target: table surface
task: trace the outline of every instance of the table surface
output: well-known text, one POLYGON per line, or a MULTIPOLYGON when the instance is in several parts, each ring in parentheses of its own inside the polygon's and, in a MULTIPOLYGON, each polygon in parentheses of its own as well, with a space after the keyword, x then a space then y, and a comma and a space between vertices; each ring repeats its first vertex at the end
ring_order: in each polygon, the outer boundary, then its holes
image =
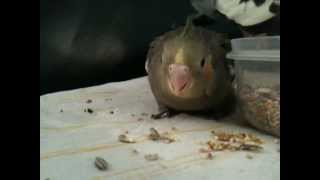
POLYGON ((145 76, 137 79, 68 91, 59 92, 40 96, 40 174, 41 180, 48 178, 52 180, 93 180, 114 179, 135 180, 160 179, 191 180, 196 179, 209 180, 229 180, 233 179, 242 180, 273 180, 280 179, 280 145, 274 142, 274 137, 262 133, 230 120, 217 121, 204 117, 198 117, 186 114, 181 114, 169 119, 155 120, 151 119, 150 115, 157 112, 157 106, 145 76), (203 153, 199 153, 200 148, 207 147, 203 144, 212 137, 210 130, 236 133, 241 132, 252 133, 264 141, 262 152, 253 153, 240 151, 234 152, 226 151, 213 153, 213 159, 208 161, 203 153), (152 141, 147 138, 151 127, 155 128, 160 132, 172 132, 178 141, 168 144, 152 141), (104 158, 109 164, 109 170, 100 172, 94 165, 94 161, 97 156, 104 158), (128 136, 136 140, 136 143, 122 143, 118 141, 118 136, 128 131, 128 136), (143 155, 158 153, 160 159, 156 161, 147 161, 143 155), (93 109, 93 113, 83 112, 87 108, 93 109), (249 153, 253 159, 246 158, 249 153), (92 103, 87 103, 87 99, 91 99, 92 103), (133 153, 134 148, 139 154, 133 153))

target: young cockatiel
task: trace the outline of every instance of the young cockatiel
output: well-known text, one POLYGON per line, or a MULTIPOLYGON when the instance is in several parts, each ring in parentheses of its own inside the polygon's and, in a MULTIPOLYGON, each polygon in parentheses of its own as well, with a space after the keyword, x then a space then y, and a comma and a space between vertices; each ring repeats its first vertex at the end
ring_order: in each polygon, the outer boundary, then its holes
POLYGON ((270 35, 280 35, 280 0, 190 0, 192 5, 197 11, 200 15, 204 15, 213 19, 214 20, 220 20, 222 16, 227 19, 232 21, 237 24, 245 36, 255 36, 263 34, 270 35))
POLYGON ((225 58, 226 51, 224 48, 225 39, 220 35, 214 32, 205 29, 201 27, 195 27, 192 23, 193 18, 189 16, 186 26, 166 33, 154 40, 151 44, 147 55, 146 68, 147 73, 152 92, 159 106, 159 113, 152 116, 155 119, 169 117, 180 112, 207 112, 213 115, 214 118, 218 119, 233 111, 235 98, 232 86, 232 77, 228 70, 227 62, 225 58))

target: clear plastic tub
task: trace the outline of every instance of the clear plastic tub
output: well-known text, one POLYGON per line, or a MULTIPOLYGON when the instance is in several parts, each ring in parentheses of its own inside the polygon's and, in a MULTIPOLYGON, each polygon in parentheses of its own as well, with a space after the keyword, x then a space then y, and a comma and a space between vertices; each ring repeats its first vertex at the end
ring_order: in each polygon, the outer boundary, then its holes
POLYGON ((244 116, 252 126, 273 135, 280 137, 280 36, 272 36, 268 37, 242 38, 232 40, 232 52, 227 54, 227 58, 235 60, 235 68, 237 84, 236 88, 238 97, 239 97, 240 109, 244 116))

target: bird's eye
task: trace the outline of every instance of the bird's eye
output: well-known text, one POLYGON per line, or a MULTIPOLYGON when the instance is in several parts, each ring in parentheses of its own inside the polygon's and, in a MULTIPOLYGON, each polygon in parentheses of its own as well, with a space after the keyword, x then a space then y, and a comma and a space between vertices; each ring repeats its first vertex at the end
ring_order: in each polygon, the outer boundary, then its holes
POLYGON ((202 64, 200 64, 202 68, 203 66, 204 68, 205 62, 205 58, 203 58, 200 63, 202 64))

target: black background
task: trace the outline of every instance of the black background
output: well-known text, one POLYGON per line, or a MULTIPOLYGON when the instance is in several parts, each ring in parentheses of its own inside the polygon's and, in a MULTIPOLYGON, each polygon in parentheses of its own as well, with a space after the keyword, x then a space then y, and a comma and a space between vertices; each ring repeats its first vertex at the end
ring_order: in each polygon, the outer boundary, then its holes
MULTIPOLYGON (((48 0, 40 0, 40 95, 51 92, 82 87, 95 85, 109 82, 125 80, 146 75, 144 68, 145 61, 149 43, 157 36, 173 28, 184 24, 187 16, 195 11, 188 0, 139 0, 135 1, 129 0, 66 0, 62 1, 48 0)), ((231 22, 221 21, 210 28, 226 33, 232 36, 239 36, 240 32, 231 22)))

